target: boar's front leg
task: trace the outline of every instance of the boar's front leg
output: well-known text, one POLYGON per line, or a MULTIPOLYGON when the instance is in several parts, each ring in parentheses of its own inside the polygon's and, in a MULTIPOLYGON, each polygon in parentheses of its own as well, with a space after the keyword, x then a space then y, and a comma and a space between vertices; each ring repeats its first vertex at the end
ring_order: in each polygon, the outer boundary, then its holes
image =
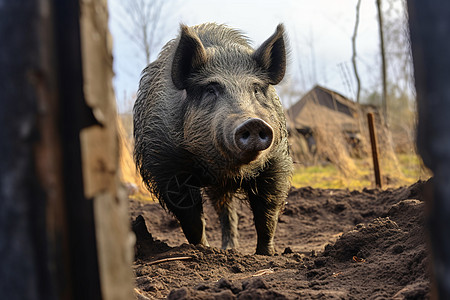
POLYGON ((257 241, 256 254, 268 255, 272 255, 275 253, 273 240, 278 220, 279 214, 283 207, 289 186, 288 179, 289 175, 276 172, 270 170, 261 174, 255 181, 251 183, 247 190, 250 205, 254 215, 254 221, 257 233, 257 241))
POLYGON ((278 216, 280 209, 278 206, 273 204, 270 199, 265 196, 259 194, 255 194, 251 192, 249 194, 250 205, 252 209, 254 216, 254 221, 257 233, 257 241, 256 254, 267 255, 272 255, 275 253, 273 240, 278 220, 278 216))
POLYGON ((199 207, 197 206, 187 209, 173 209, 172 211, 180 223, 182 229, 187 239, 190 244, 196 245, 200 244, 205 246, 209 246, 209 243, 207 241, 205 231, 205 220, 203 214, 202 204, 200 201, 199 207))
POLYGON ((203 205, 201 193, 199 188, 189 182, 190 176, 184 178, 181 176, 177 177, 166 185, 165 193, 163 195, 164 202, 167 207, 175 216, 178 220, 185 235, 189 243, 194 245, 201 244, 209 247, 206 237, 205 230, 205 220, 203 214, 203 205))

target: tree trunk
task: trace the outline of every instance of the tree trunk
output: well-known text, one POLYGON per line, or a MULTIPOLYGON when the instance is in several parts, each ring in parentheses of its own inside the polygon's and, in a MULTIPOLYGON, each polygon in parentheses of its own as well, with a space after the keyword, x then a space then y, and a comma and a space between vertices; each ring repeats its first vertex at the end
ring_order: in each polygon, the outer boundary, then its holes
POLYGON ((356 17, 354 30, 352 38, 352 62, 355 78, 357 82, 357 90, 356 99, 357 103, 360 103, 360 97, 361 83, 359 75, 357 68, 356 57, 357 57, 356 48, 356 40, 359 21, 359 16, 361 0, 358 0, 356 8, 356 17))
POLYGON ((383 25, 383 21, 381 5, 381 0, 376 0, 376 2, 378 13, 379 32, 380 38, 380 49, 382 65, 381 64, 382 82, 382 106, 383 116, 386 123, 387 125, 388 121, 387 96, 387 81, 386 66, 385 49, 384 42, 383 25))

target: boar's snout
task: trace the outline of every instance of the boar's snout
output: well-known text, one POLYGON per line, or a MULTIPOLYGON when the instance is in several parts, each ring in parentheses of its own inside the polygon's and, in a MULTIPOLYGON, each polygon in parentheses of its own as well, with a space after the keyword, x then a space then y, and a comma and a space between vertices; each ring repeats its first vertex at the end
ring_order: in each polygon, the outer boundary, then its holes
POLYGON ((259 152, 264 150, 270 147, 272 143, 273 137, 273 131, 271 126, 261 119, 256 118, 252 118, 244 122, 238 126, 235 130, 234 138, 236 144, 241 151, 239 157, 242 162, 247 163, 253 160, 258 156, 259 152))

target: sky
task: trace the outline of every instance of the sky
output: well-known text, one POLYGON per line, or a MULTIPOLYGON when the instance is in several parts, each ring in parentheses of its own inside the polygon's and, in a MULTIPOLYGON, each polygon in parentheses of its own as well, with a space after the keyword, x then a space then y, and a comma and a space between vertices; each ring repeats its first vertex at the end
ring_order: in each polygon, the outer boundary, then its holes
MULTIPOLYGON (((168 41, 176 37, 179 30, 179 24, 183 23, 190 26, 206 22, 223 23, 241 30, 253 41, 253 46, 257 47, 274 32, 277 24, 284 23, 289 41, 289 58, 288 71, 282 84, 300 92, 306 92, 317 83, 345 95, 351 99, 355 98, 356 84, 351 63, 352 51, 351 37, 353 33, 356 13, 356 0, 259 0, 255 1, 235 0, 167 0, 161 15, 161 26, 158 32, 161 36, 161 41, 152 57, 153 61, 159 49, 168 41)), ((114 84, 119 111, 124 112, 132 106, 132 98, 137 90, 141 71, 145 66, 145 58, 122 28, 126 25, 123 11, 120 6, 121 0, 108 0, 110 12, 110 29, 113 39, 114 69, 115 73, 114 84)), ((361 5, 357 41, 357 65, 362 78, 362 88, 368 88, 379 82, 381 70, 379 66, 379 36, 375 1, 362 0, 361 5)), ((299 99, 285 95, 283 87, 278 88, 284 106, 288 107, 299 99)))

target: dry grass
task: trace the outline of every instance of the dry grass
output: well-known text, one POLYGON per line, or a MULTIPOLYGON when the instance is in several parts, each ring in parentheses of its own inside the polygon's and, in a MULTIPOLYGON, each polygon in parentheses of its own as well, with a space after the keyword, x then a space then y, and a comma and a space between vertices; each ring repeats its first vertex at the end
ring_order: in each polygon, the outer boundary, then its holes
MULTIPOLYGON (((375 188, 375 181, 373 171, 373 164, 370 158, 353 160, 356 168, 351 175, 345 175, 332 163, 307 167, 298 167, 295 171, 292 180, 292 186, 299 187, 310 186, 316 188, 333 188, 340 189, 361 190, 365 188, 375 188)), ((419 180, 428 180, 432 175, 430 171, 424 167, 420 157, 415 154, 399 154, 394 163, 382 158, 381 161, 381 171, 383 179, 383 188, 389 188, 398 187, 411 184, 419 180)))
POLYGON ((139 200, 154 201, 153 195, 149 193, 142 182, 142 180, 136 169, 133 159, 133 149, 132 139, 129 133, 124 129, 123 122, 121 116, 118 119, 118 128, 120 143, 120 175, 122 183, 126 186, 130 198, 139 200))
MULTIPOLYGON (((312 111, 311 128, 315 143, 312 147, 300 147, 302 140, 294 134, 290 136, 291 152, 297 167, 292 180, 292 184, 297 187, 304 186, 310 186, 318 188, 344 188, 360 190, 367 187, 375 187, 367 116, 368 112, 374 113, 376 134, 383 188, 394 187, 411 184, 420 179, 428 179, 432 173, 426 169, 416 151, 415 142, 415 114, 406 107, 401 111, 409 113, 402 119, 390 122, 390 126, 386 125, 382 115, 375 107, 362 107, 355 117, 356 121, 351 127, 342 125, 343 121, 339 119, 339 114, 329 115, 323 113, 324 109, 312 111), (357 136, 357 142, 351 146, 349 142, 350 132, 357 136)), ((398 115, 393 111, 390 115, 398 115)))
POLYGON ((348 177, 355 173, 357 169, 356 165, 349 152, 348 145, 342 132, 341 128, 331 127, 318 127, 314 130, 314 134, 316 142, 317 147, 317 151, 316 155, 320 158, 325 158, 331 162, 339 171, 342 174, 346 177, 348 177))

